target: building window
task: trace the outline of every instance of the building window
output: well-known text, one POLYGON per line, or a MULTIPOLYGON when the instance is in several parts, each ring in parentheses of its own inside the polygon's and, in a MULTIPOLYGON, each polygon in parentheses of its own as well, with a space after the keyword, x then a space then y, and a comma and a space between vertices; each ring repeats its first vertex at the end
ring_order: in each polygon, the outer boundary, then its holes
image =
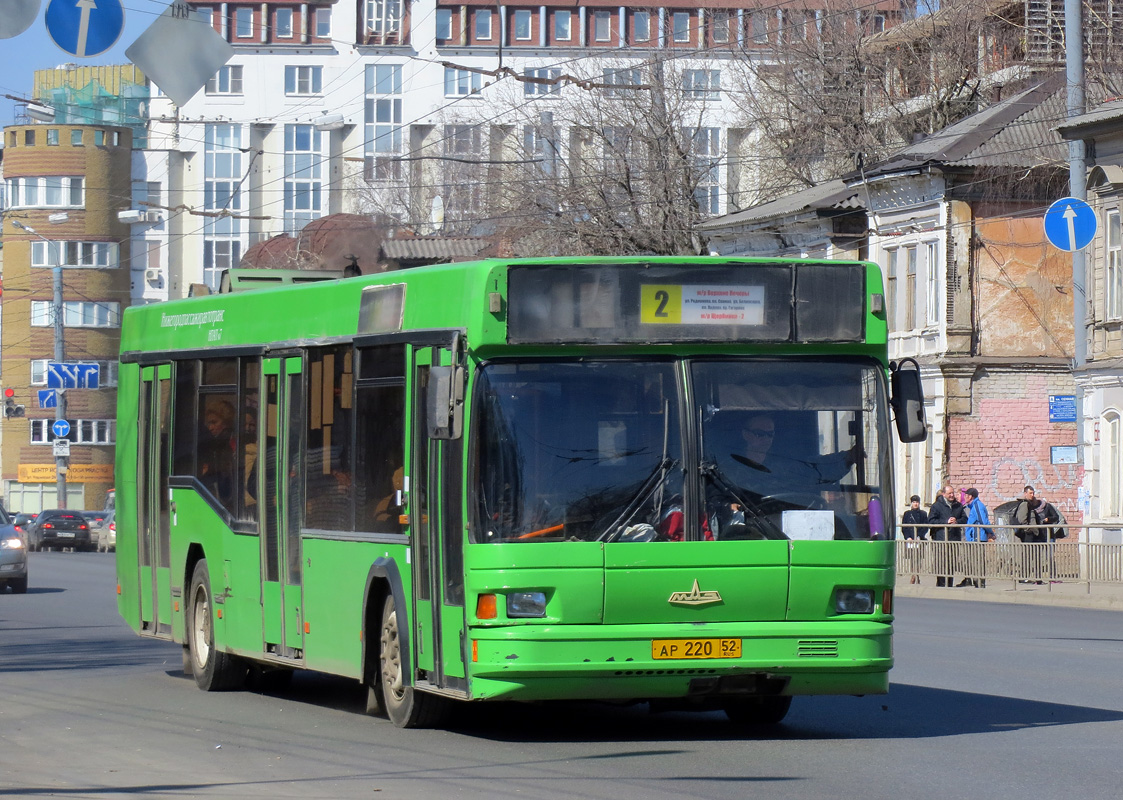
POLYGON ((640 69, 604 69, 603 74, 603 82, 611 87, 620 87, 606 89, 606 97, 617 97, 624 96, 640 84, 641 76, 640 69))
POLYGON ((479 93, 482 87, 482 77, 480 73, 449 67, 445 67, 445 95, 450 97, 457 96, 464 96, 479 93))
POLYGON ((402 67, 398 65, 380 65, 368 65, 366 76, 367 95, 366 100, 366 179, 371 182, 401 179, 401 158, 403 146, 402 107, 402 67))
POLYGON ((220 68, 207 82, 205 92, 209 95, 241 95, 243 91, 243 65, 228 65, 220 68))
MULTIPOLYGON (((63 306, 63 327, 100 328, 114 328, 119 326, 119 303, 113 302, 78 301, 64 301, 63 306)), ((53 327, 51 308, 52 301, 32 301, 31 322, 32 327, 53 327)))
POLYGON ((46 132, 46 144, 49 146, 59 146, 59 133, 58 129, 48 129, 46 132))
POLYGON ((235 34, 237 38, 251 38, 253 35, 253 8, 242 7, 235 10, 235 34))
POLYGON ((560 10, 554 12, 555 30, 555 38, 560 41, 570 41, 572 37, 571 29, 572 15, 570 11, 560 10))
POLYGON ((690 41, 691 13, 688 12, 677 11, 673 13, 672 24, 673 38, 674 42, 683 43, 690 41))
POLYGON ((374 35, 385 39, 399 37, 402 23, 402 5, 401 0, 366 0, 366 23, 368 31, 374 35))
POLYGON ((80 177, 27 177, 7 179, 6 184, 8 200, 12 208, 21 207, 48 208, 75 208, 84 206, 84 179, 80 177))
POLYGON ((321 93, 322 81, 322 66, 285 66, 285 90, 287 95, 312 95, 321 93))
POLYGON ((608 10, 595 10, 593 14, 594 41, 601 42, 606 42, 611 40, 611 21, 612 13, 608 10))
POLYGON ((108 242, 54 241, 48 242, 39 240, 31 242, 31 267, 52 268, 56 266, 67 268, 116 268, 119 264, 117 243, 108 242))
POLYGON ((754 43, 760 45, 768 44, 769 40, 769 12, 761 10, 755 10, 751 12, 751 32, 754 43))
POLYGON ((636 42, 643 42, 650 41, 651 37, 651 19, 649 11, 634 11, 633 18, 634 38, 636 42))
POLYGON ((105 130, 95 130, 94 135, 94 142, 95 146, 105 146, 105 130))
POLYGON ((477 9, 474 16, 475 24, 475 40, 490 40, 492 36, 492 18, 491 11, 487 9, 477 9))
POLYGON ((925 318, 925 325, 929 327, 938 325, 939 321, 938 315, 939 305, 938 281, 939 267, 939 243, 934 241, 925 243, 926 257, 925 295, 926 299, 925 318))
MULTIPOLYGON (((242 126, 228 123, 208 123, 204 130, 204 208, 208 211, 240 212, 242 195, 239 187, 243 179, 242 126)), ((238 265, 241 249, 241 221, 232 215, 217 214, 203 218, 203 281, 213 290, 218 290, 222 271, 238 265)))
POLYGON ((331 34, 331 8, 319 8, 315 10, 314 22, 315 28, 315 36, 318 38, 330 38, 331 34))
POLYGON ((918 250, 916 246, 906 247, 906 275, 905 298, 905 317, 904 330, 912 330, 916 328, 916 293, 918 258, 918 250))
POLYGON ((71 129, 71 146, 83 146, 83 131, 78 129, 71 129))
POLYGON ((285 232, 294 236, 309 222, 322 216, 322 199, 323 157, 321 145, 322 133, 306 123, 285 125, 285 166, 284 197, 285 232))
POLYGON ((1123 482, 1123 441, 1121 441, 1123 422, 1118 412, 1112 410, 1104 414, 1101 420, 1101 484, 1100 491, 1101 503, 1100 516, 1106 518, 1123 516, 1123 495, 1121 495, 1121 482, 1123 482))
POLYGON ((436 12, 436 39, 442 41, 448 41, 452 39, 452 12, 450 9, 440 8, 436 12))
POLYGON ((694 192, 695 200, 702 214, 713 215, 719 214, 720 202, 720 167, 721 161, 719 128, 695 128, 686 131, 691 143, 691 147, 697 183, 694 192))
POLYGON ((557 80, 561 74, 560 68, 526 68, 524 72, 524 76, 538 80, 551 80, 555 83, 539 83, 528 81, 524 83, 524 96, 559 94, 560 86, 557 80))
POLYGON ((730 41, 730 17, 728 12, 718 11, 713 11, 710 24, 712 41, 716 43, 726 43, 730 41))
POLYGON ((689 69, 684 71, 684 89, 687 95, 696 99, 720 99, 720 70, 689 69))
POLYGON ((531 38, 531 11, 528 9, 518 9, 514 11, 514 39, 517 41, 529 41, 531 38))
MULTIPOLYGON (((80 419, 74 421, 68 438, 73 444, 96 445, 115 445, 115 420, 94 420, 80 419)), ((38 445, 50 444, 54 441, 55 437, 51 428, 55 420, 52 418, 30 419, 30 443, 38 445)))
POLYGON ((1117 320, 1123 318, 1123 229, 1119 210, 1112 210, 1107 213, 1105 297, 1105 320, 1117 320))
POLYGON ((275 25, 275 33, 278 38, 293 38, 293 10, 290 8, 280 8, 276 10, 275 25))
POLYGON ((560 153, 557 130, 554 124, 553 112, 545 112, 540 115, 538 126, 528 125, 524 127, 523 138, 524 153, 526 158, 535 160, 538 168, 543 174, 550 175, 556 174, 560 153))
POLYGON ((480 125, 445 125, 444 130, 445 156, 455 156, 458 161, 450 164, 448 175, 448 196, 446 200, 446 218, 462 219, 479 211, 483 207, 484 187, 482 165, 474 162, 484 159, 483 134, 480 125))
POLYGON ((35 131, 30 129, 24 131, 24 146, 34 146, 35 142, 35 131))
POLYGON ((199 21, 213 29, 214 27, 214 9, 208 7, 206 8, 197 8, 196 11, 199 21))
POLYGON ((886 311, 888 327, 891 333, 899 328, 896 318, 896 310, 900 304, 897 295, 897 279, 898 249, 886 250, 886 260, 885 273, 887 285, 887 294, 886 299, 887 307, 886 311))

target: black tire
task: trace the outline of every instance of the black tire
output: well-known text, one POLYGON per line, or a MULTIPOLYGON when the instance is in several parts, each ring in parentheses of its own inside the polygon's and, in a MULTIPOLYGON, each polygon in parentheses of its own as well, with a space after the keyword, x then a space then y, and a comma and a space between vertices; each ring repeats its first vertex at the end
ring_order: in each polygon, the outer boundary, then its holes
POLYGON ((199 688, 205 691, 219 691, 239 688, 244 684, 247 668, 245 662, 235 656, 216 650, 214 636, 214 605, 206 559, 201 559, 196 565, 191 582, 187 605, 187 636, 193 675, 199 688))
POLYGON ((423 728, 438 725, 445 717, 449 709, 449 701, 445 698, 415 690, 408 682, 408 676, 404 675, 398 619, 392 594, 385 601, 381 620, 379 643, 379 671, 382 699, 387 716, 399 728, 423 728))
POLYGON ((26 594, 28 587, 28 576, 26 575, 21 578, 15 579, 10 579, 7 583, 11 588, 13 593, 20 594, 26 594))
POLYGON ((723 707, 728 718, 735 723, 745 725, 777 725, 786 717, 792 702, 792 696, 768 696, 745 699, 728 703, 723 707))

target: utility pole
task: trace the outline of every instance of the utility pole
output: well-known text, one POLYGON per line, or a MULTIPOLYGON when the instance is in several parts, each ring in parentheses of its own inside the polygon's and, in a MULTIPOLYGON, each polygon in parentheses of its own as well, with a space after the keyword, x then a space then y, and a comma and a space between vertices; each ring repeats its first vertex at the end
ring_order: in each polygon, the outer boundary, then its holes
MULTIPOLYGON (((54 337, 54 361, 61 364, 64 360, 63 289, 62 268, 59 251, 60 243, 43 236, 25 223, 12 219, 12 225, 38 238, 47 244, 47 252, 53 263, 53 293, 52 310, 54 337)), ((68 456, 56 456, 56 508, 67 509, 66 476, 68 468, 68 456)), ((66 421, 66 395, 64 389, 60 388, 56 390, 55 422, 66 421)))
MULTIPOLYGON (((1083 43, 1082 0, 1065 0, 1064 8, 1065 16, 1067 115, 1069 119, 1082 115, 1086 111, 1083 43)), ((1086 262, 1084 249, 1073 250, 1074 356, 1074 369, 1079 370, 1084 367, 1086 359, 1085 309, 1086 301, 1086 262)), ((1069 154, 1070 196, 1086 201, 1086 156, 1083 139, 1075 138, 1069 142, 1069 154)))

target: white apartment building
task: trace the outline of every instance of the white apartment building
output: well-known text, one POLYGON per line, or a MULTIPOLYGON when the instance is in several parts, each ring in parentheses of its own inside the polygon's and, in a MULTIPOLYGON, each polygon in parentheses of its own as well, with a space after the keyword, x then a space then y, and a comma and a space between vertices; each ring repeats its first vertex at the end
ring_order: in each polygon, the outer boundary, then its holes
MULTIPOLYGON (((251 244, 281 234, 295 235, 307 222, 337 212, 377 214, 414 233, 488 234, 495 229, 512 164, 530 162, 546 173, 567 162, 598 156, 580 127, 599 124, 605 141, 613 141, 610 127, 594 121, 593 107, 618 102, 623 116, 629 92, 661 90, 704 173, 693 195, 706 216, 737 209, 739 195, 754 181, 737 156, 752 146, 753 132, 737 127, 737 94, 749 90, 738 75, 738 62, 769 57, 784 36, 812 36, 821 11, 733 1, 652 7, 554 1, 526 6, 432 0, 341 0, 334 2, 199 3, 195 10, 235 47, 235 56, 181 109, 154 91, 148 149, 134 158, 134 191, 169 211, 166 223, 134 225, 134 253, 144 253, 144 275, 161 277, 133 284, 142 300, 183 297, 194 282, 217 288, 222 271, 237 264, 251 244)), ((901 15, 901 4, 886 1, 884 15, 901 15)))

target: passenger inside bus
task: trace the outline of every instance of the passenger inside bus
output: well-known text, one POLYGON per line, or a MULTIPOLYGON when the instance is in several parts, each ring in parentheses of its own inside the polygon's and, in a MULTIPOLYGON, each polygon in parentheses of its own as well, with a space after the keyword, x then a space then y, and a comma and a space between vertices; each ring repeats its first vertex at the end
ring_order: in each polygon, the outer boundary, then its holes
POLYGON ((208 398, 204 419, 204 426, 200 434, 199 457, 199 475, 202 483, 225 508, 233 508, 235 464, 234 407, 227 399, 208 398))

